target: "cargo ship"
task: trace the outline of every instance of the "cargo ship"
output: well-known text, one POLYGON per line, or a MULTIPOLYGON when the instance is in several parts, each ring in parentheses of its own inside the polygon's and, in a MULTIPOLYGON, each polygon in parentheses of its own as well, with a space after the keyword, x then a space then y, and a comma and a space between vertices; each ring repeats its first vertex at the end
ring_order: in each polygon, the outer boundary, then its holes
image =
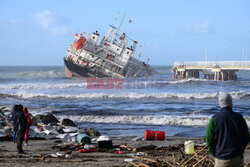
POLYGON ((135 55, 136 48, 138 43, 136 40, 132 40, 123 33, 119 36, 119 31, 125 16, 123 16, 118 28, 112 25, 110 26, 111 28, 107 34, 98 42, 100 35, 98 31, 96 31, 90 35, 90 34, 84 32, 75 34, 75 40, 73 44, 68 47, 67 54, 64 58, 65 70, 66 77, 96 77, 100 78, 109 77, 119 78, 136 77, 148 77, 152 75, 157 72, 148 64, 149 58, 147 62, 140 61, 141 53, 136 56, 135 55), (129 43, 133 45, 129 46, 129 43))

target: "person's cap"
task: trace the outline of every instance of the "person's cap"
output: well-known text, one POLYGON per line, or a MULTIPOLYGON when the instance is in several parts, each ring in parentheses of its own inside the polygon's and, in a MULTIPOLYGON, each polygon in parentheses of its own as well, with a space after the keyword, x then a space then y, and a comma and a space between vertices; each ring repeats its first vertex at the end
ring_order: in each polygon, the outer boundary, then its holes
POLYGON ((232 98, 230 94, 228 93, 220 93, 218 101, 219 101, 219 104, 221 108, 223 108, 229 106, 231 103, 232 105, 232 98))

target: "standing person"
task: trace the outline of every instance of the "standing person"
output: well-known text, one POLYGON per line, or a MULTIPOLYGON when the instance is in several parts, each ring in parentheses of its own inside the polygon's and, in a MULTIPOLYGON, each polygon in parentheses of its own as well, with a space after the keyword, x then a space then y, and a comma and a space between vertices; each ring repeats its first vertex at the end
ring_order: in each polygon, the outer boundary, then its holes
MULTIPOLYGON (((15 120, 13 120, 15 115, 18 113, 18 105, 14 105, 12 109, 12 111, 9 117, 10 120, 14 125, 13 121, 15 120)), ((15 127, 13 130, 13 143, 16 144, 17 140, 17 132, 15 131, 15 127)))
POLYGON ((226 93, 220 93, 218 101, 221 108, 221 111, 213 116, 210 120, 207 127, 207 133, 206 138, 209 151, 215 158, 215 167, 244 167, 244 158, 243 156, 245 147, 247 146, 249 139, 249 132, 248 127, 245 120, 241 114, 237 113, 232 110, 232 98, 230 94, 226 93))
POLYGON ((23 154, 24 152, 22 148, 22 144, 24 140, 24 137, 27 125, 26 120, 26 118, 23 112, 23 107, 22 105, 18 105, 18 112, 14 117, 14 129, 17 133, 17 149, 19 154, 23 154))
POLYGON ((25 145, 29 144, 28 143, 28 140, 30 127, 32 124, 32 122, 29 114, 28 111, 27 107, 24 107, 23 110, 24 114, 26 118, 27 127, 25 132, 24 141, 25 145))

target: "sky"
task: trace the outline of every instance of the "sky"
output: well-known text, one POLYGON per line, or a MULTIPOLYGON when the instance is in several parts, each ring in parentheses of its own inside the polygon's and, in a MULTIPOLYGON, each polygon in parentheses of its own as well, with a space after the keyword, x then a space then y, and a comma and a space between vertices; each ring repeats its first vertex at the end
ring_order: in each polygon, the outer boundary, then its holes
POLYGON ((250 60, 250 0, 154 0, 126 0, 122 1, 112 0, 98 0, 92 1, 80 0, 0 0, 0 66, 13 66, 20 65, 24 66, 41 65, 63 65, 63 58, 66 54, 67 48, 74 40, 74 33, 86 32, 90 34, 98 30, 101 36, 105 36, 113 23, 117 28, 123 15, 125 18, 120 33, 125 32, 130 38, 138 41, 138 45, 137 54, 142 53, 141 60, 146 61, 150 58, 149 63, 153 65, 171 65, 175 62, 192 61, 206 61, 205 50, 207 50, 207 61, 241 61, 250 60), (128 23, 130 19, 133 23, 128 23))

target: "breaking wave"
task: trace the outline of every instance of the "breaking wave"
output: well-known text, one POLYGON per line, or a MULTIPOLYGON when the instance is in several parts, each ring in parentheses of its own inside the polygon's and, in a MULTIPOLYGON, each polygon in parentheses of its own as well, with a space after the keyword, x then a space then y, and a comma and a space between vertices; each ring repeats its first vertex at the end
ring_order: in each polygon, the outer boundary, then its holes
POLYGON ((40 89, 38 90, 43 89, 57 89, 74 88, 72 87, 79 88, 84 88, 86 87, 86 83, 77 83, 61 84, 41 84, 35 83, 37 84, 0 84, 0 89, 6 89, 4 90, 11 89, 19 89, 23 90, 28 89, 37 89, 35 90, 40 89))
MULTIPOLYGON (((75 94, 56 94, 36 93, 22 92, 19 92, 15 93, 0 93, 0 97, 14 97, 27 99, 32 98, 40 98, 61 99, 80 99, 78 98, 87 99, 108 99, 106 98, 113 99, 163 99, 213 99, 218 98, 219 94, 219 92, 213 93, 147 93, 149 94, 143 93, 125 93, 115 94, 95 93, 75 94)), ((239 99, 248 96, 250 96, 250 92, 247 92, 239 91, 237 92, 231 92, 232 97, 236 99, 239 99)))
MULTIPOLYGON (((36 83, 29 83, 21 84, 23 83, 17 84, 0 84, 0 89, 4 90, 11 89, 19 89, 23 90, 28 89, 55 89, 74 88, 86 88, 87 83, 85 82, 82 82, 78 83, 67 83, 57 84, 59 83, 54 84, 36 83)), ((132 86, 132 89, 135 85, 135 89, 138 85, 146 86, 158 84, 174 84, 190 82, 197 81, 202 81, 202 79, 189 79, 185 80, 170 81, 152 80, 144 80, 146 81, 140 80, 132 80, 124 83, 123 87, 126 89, 127 87, 129 90, 132 86)))
MULTIPOLYGON (((186 126, 205 126, 208 124, 209 118, 204 116, 196 117, 175 116, 151 116, 153 115, 147 116, 130 116, 126 115, 118 116, 95 116, 92 115, 88 116, 67 116, 67 118, 71 119, 74 121, 79 122, 98 123, 110 123, 129 124, 141 124, 160 125, 167 125, 186 126)), ((58 118, 63 119, 64 117, 65 116, 61 116, 58 118)))
POLYGON ((65 75, 63 71, 53 70, 47 70, 43 71, 43 70, 41 71, 26 71, 11 73, 1 73, 0 75, 1 77, 16 78, 41 78, 46 77, 46 78, 50 77, 48 78, 64 77, 64 75, 65 75))
MULTIPOLYGON (((188 116, 170 116, 162 115, 154 116, 150 115, 142 116, 130 116, 126 115, 112 116, 103 116, 90 115, 86 116, 67 116, 67 118, 71 119, 74 121, 81 123, 87 122, 88 123, 106 123, 127 124, 136 124, 157 125, 164 125, 185 126, 199 126, 203 127, 207 126, 208 123, 210 118, 209 116, 192 116, 194 117, 188 116)), ((245 117, 248 128, 250 125, 250 117, 245 117)), ((65 118, 65 116, 59 116, 57 117, 61 120, 65 118)))

